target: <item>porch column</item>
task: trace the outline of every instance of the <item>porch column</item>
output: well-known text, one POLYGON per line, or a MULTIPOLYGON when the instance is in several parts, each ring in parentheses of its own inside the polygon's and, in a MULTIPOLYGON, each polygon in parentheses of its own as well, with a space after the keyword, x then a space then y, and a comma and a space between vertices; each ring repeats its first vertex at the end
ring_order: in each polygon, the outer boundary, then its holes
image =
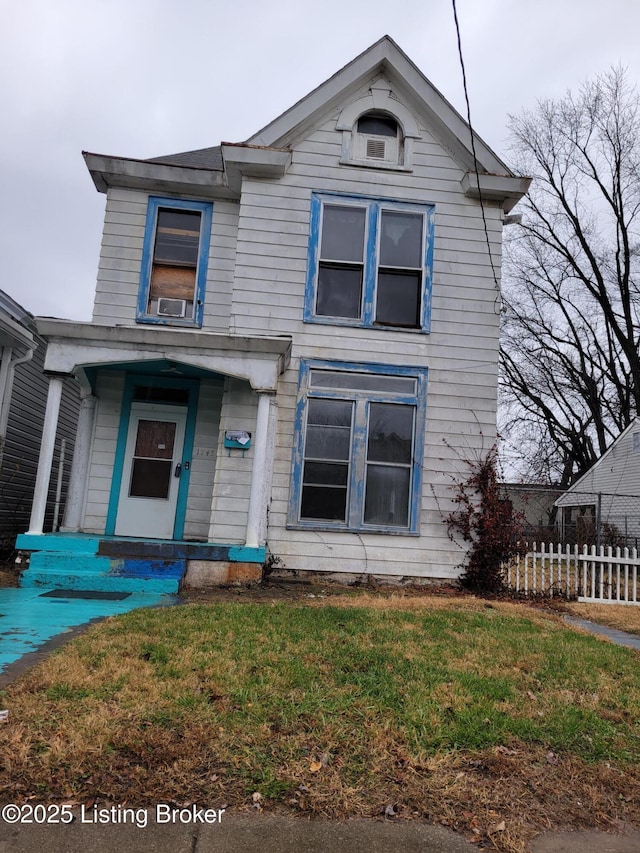
POLYGON ((63 378, 52 376, 49 381, 48 393, 41 445, 29 529, 28 534, 42 535, 53 458, 63 384, 63 378))
POLYGON ((270 430, 270 416, 272 395, 263 392, 259 394, 252 469, 251 483, 245 543, 247 547, 258 547, 264 543, 265 537, 268 494, 268 490, 273 462, 274 448, 272 430, 270 430))
POLYGON ((91 445, 95 419, 97 398, 89 393, 81 397, 72 464, 65 509, 64 521, 61 530, 68 532, 76 532, 80 531, 87 487, 91 445))

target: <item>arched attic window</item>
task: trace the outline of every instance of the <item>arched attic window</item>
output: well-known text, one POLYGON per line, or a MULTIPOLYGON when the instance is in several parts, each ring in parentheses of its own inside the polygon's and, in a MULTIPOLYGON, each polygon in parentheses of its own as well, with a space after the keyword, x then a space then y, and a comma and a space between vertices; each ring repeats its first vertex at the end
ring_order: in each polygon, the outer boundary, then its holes
POLYGON ((401 171, 412 171, 413 144, 422 136, 416 119, 400 98, 394 96, 389 85, 382 79, 372 85, 368 93, 345 105, 337 118, 336 130, 342 133, 342 150, 340 164, 401 171))
POLYGON ((387 164, 403 165, 404 143, 402 129, 396 119, 389 114, 379 111, 371 111, 363 114, 357 119, 354 129, 353 149, 357 160, 374 161, 387 164))

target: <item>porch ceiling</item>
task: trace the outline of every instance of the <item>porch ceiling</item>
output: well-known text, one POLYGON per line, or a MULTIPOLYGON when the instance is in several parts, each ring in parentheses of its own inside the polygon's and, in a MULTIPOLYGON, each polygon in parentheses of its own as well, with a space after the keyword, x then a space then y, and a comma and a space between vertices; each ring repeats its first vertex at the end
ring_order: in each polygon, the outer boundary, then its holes
POLYGON ((276 391, 279 376, 289 365, 292 339, 287 336, 278 337, 227 335, 188 330, 131 326, 107 326, 46 318, 36 318, 38 332, 49 341, 44 367, 47 372, 66 375, 76 375, 82 370, 108 366, 140 370, 172 370, 175 375, 209 375, 230 376, 246 380, 255 391, 276 391))

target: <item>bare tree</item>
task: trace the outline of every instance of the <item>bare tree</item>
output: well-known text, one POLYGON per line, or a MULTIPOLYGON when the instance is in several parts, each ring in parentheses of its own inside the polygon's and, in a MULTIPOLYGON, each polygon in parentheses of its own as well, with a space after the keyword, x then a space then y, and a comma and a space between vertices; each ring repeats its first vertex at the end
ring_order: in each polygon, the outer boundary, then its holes
POLYGON ((538 479, 552 478, 566 486, 586 471, 640 410, 640 262, 640 99, 622 69, 614 69, 560 100, 540 102, 535 110, 510 119, 516 169, 535 178, 529 196, 521 203, 522 223, 508 229, 505 250, 504 303, 502 338, 502 379, 507 429, 522 451, 523 472, 538 479))

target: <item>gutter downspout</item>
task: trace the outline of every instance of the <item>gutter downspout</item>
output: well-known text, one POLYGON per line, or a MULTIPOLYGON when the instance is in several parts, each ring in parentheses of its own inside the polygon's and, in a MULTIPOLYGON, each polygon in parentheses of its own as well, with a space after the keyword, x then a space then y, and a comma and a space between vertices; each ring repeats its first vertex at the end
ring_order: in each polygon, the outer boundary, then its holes
POLYGON ((15 368, 20 365, 29 362, 33 357, 37 345, 34 341, 34 344, 28 348, 25 354, 14 359, 11 358, 13 350, 9 348, 8 360, 3 356, 0 371, 0 464, 3 456, 10 409, 14 378, 15 368))

